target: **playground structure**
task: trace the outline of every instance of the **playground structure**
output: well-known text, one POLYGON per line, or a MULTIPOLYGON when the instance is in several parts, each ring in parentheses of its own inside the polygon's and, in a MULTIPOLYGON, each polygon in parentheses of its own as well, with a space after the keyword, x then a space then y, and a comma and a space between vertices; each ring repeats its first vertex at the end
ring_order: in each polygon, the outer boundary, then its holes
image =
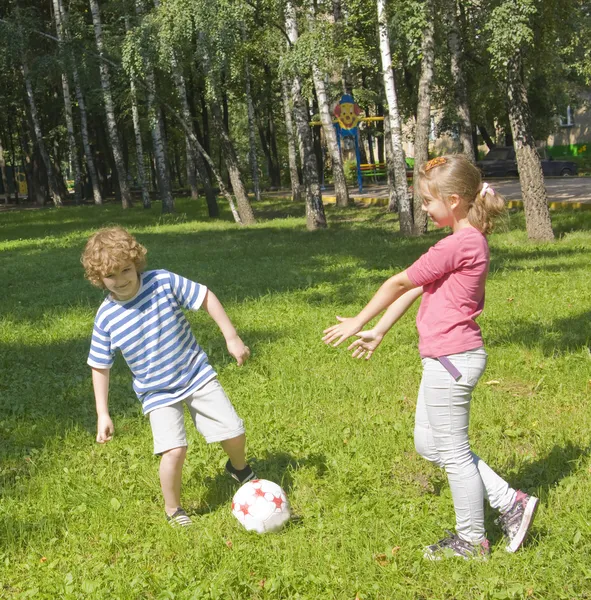
MULTIPOLYGON (((335 108, 333 112, 334 116, 333 125, 335 129, 339 150, 342 154, 342 142, 343 138, 353 140, 356 160, 356 169, 357 181, 359 193, 363 193, 363 178, 369 176, 373 177, 375 182, 380 177, 387 177, 386 163, 364 164, 361 163, 360 143, 359 134, 359 123, 363 122, 367 123, 381 121, 385 120, 383 116, 361 117, 362 110, 350 94, 344 94, 335 108)), ((321 121, 311 121, 310 126, 322 126, 321 121)))

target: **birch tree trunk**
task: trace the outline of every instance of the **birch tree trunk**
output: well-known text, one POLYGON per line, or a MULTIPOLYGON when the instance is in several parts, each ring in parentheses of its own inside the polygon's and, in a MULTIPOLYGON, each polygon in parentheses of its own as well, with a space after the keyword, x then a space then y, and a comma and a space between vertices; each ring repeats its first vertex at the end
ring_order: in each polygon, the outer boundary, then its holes
POLYGON ((147 209, 151 207, 151 203, 145 169, 143 146, 139 113, 137 98, 137 92, 134 78, 130 77, 130 94, 136 151, 137 169, 138 182, 141 189, 143 207, 147 209))
MULTIPOLYGON (((95 205, 102 205, 103 201, 99 184, 99 180, 90 143, 88 127, 88 120, 84 96, 83 95, 76 62, 69 51, 68 56, 72 71, 75 92, 80 116, 81 134, 87 169, 89 176, 93 192, 93 200, 95 205)), ((62 0, 57 0, 57 7, 64 34, 64 38, 68 43, 70 39, 67 24, 67 15, 62 0)))
MULTIPOLYGON (((434 45, 434 11, 433 0, 425 0, 424 7, 426 23, 422 39, 422 53, 421 68, 418 89, 418 99, 414 146, 415 155, 413 181, 418 181, 419 168, 429 160, 430 107, 431 93, 431 86, 433 79, 434 45)), ((413 213, 413 233, 418 236, 425 233, 427 229, 427 214, 421 209, 422 199, 417 185, 413 185, 414 194, 413 213)))
POLYGON ((232 142, 225 128, 219 108, 214 102, 212 105, 213 122, 219 137, 219 141, 223 152, 225 165, 227 169, 236 201, 238 211, 242 223, 246 225, 254 224, 256 221, 242 178, 239 167, 239 162, 232 142))
MULTIPOLYGON (((308 121, 308 109, 301 90, 301 82, 298 75, 294 75, 291 87, 294 114, 300 145, 305 190, 307 229, 314 230, 327 227, 319 181, 318 170, 314 151, 312 135, 308 121)), ((295 9, 292 1, 288 0, 285 9, 285 19, 286 31, 292 46, 298 41, 298 34, 295 9)))
POLYGON ((534 138, 531 132, 531 118, 526 89, 521 75, 521 54, 519 50, 510 60, 507 67, 507 99, 509 119, 512 133, 524 205, 527 236, 533 240, 554 240, 554 235, 552 228, 547 196, 540 159, 535 146, 534 138))
POLYGON ((406 177, 406 165, 403 152, 401 122, 397 98, 394 75, 392 67, 390 46, 386 12, 386 0, 377 0, 377 7, 381 58, 385 93, 388 106, 388 111, 385 117, 389 119, 390 136, 392 141, 392 153, 394 165, 395 183, 395 190, 400 218, 400 230, 403 235, 411 235, 413 222, 406 177))
MULTIPOLYGON (((313 80, 317 98, 320 117, 327 145, 331 158, 336 200, 338 206, 345 207, 349 205, 349 198, 348 189, 343 166, 343 162, 335 131, 332 120, 332 114, 330 107, 329 100, 323 75, 318 66, 317 62, 313 62, 312 67, 313 80)), ((310 28, 314 28, 315 10, 315 0, 311 0, 308 16, 310 28)), ((332 7, 336 9, 338 15, 340 16, 340 7, 332 7)))
MULTIPOLYGON (((211 89, 213 90, 214 96, 211 106, 214 126, 218 134, 221 152, 223 152, 224 159, 236 201, 237 209, 239 216, 239 222, 245 225, 254 224, 256 221, 242 178, 236 153, 231 139, 224 123, 227 119, 222 114, 219 107, 226 104, 223 100, 220 102, 219 88, 215 79, 215 74, 211 66, 209 58, 204 41, 201 51, 204 69, 210 82, 211 89)), ((214 162, 209 162, 211 167, 214 162)))
POLYGON ((128 208, 132 206, 132 198, 127 178, 127 174, 118 134, 110 83, 110 78, 108 66, 104 56, 104 45, 98 0, 89 0, 92 17, 97 48, 100 58, 99 66, 101 85, 104 103, 109 137, 116 168, 121 196, 122 205, 124 209, 128 208))
MULTIPOLYGON (((164 129, 161 112, 156 93, 156 86, 154 70, 150 57, 143 53, 143 59, 147 92, 148 112, 155 160, 159 194, 162 202, 162 213, 166 214, 174 212, 174 201, 171 183, 170 168, 167 156, 164 129)), ((136 13, 141 19, 144 14, 143 0, 135 0, 136 13)))
MULTIPOLYGON (((250 66, 248 56, 245 55, 244 60, 245 84, 245 92, 247 108, 248 129, 249 139, 249 160, 253 184, 255 200, 260 202, 261 196, 259 177, 259 169, 257 155, 255 114, 251 90, 251 81, 250 66)), ((246 32, 243 22, 241 28, 243 42, 246 42, 246 32)))
MULTIPOLYGON (((8 182, 6 174, 6 166, 4 156, 4 151, 1 138, 0 141, 0 173, 4 192, 5 198, 5 204, 9 204, 9 197, 8 182)), ((13 164, 13 177, 16 188, 17 185, 15 175, 14 166, 13 164)))
POLYGON ((301 187, 299 177, 297 161, 296 138, 294 130, 290 97, 288 84, 286 80, 282 78, 282 92, 288 148, 288 158, 292 195, 292 201, 301 201, 301 187))
POLYGON ((394 162, 392 152, 392 144, 389 118, 384 118, 383 125, 384 123, 384 146, 386 162, 386 167, 389 195, 389 199, 388 208, 389 212, 398 212, 398 206, 395 185, 395 181, 394 162))
POLYGON ((22 70, 24 78, 27 97, 37 145, 46 170, 49 188, 50 196, 55 206, 60 208, 63 204, 63 199, 60 194, 52 164, 46 147, 38 114, 36 103, 34 98, 32 85, 27 64, 23 59, 22 70))
MULTIPOLYGON (((68 78, 67 71, 64 67, 61 74, 65 113, 66 126, 68 135, 70 162, 72 168, 74 179, 74 187, 75 203, 80 204, 82 196, 81 170, 78 152, 74 130, 74 124, 70 88, 68 78)), ((64 38, 64 34, 59 3, 60 0, 53 0, 54 18, 56 25, 56 30, 60 48, 62 51, 62 60, 66 60, 66 55, 63 51, 64 38)))
POLYGON ((447 0, 445 8, 445 16, 448 31, 447 36, 448 47, 450 51, 451 69, 451 73, 454 84, 454 90, 457 112, 460 142, 462 147, 462 151, 471 162, 475 162, 476 158, 476 154, 473 142, 471 121, 466 81, 463 64, 463 59, 459 26, 456 11, 457 9, 456 0, 447 0))
MULTIPOLYGON (((198 173, 204 189, 209 216, 213 218, 219 216, 219 210, 208 172, 203 158, 199 152, 196 156, 191 148, 191 142, 190 138, 186 133, 185 137, 187 154, 187 169, 192 198, 198 199, 198 190, 196 178, 196 173, 198 173)), ((183 119, 192 130, 191 124, 193 120, 189 104, 185 79, 182 73, 174 52, 171 57, 172 72, 177 92, 181 105, 183 119)))

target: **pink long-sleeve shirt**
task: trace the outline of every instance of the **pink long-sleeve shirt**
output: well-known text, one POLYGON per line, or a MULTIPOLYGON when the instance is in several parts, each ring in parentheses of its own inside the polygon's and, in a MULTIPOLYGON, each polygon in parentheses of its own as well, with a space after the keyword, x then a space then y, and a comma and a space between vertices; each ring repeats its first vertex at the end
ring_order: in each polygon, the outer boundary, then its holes
POLYGON ((421 356, 434 358, 462 352, 481 347, 483 343, 481 332, 476 320, 483 310, 485 295, 485 284, 489 266, 489 250, 486 238, 481 232, 472 227, 466 227, 444 238, 432 247, 406 270, 407 275, 416 286, 423 286, 424 290, 416 322, 419 335, 419 351, 421 356))

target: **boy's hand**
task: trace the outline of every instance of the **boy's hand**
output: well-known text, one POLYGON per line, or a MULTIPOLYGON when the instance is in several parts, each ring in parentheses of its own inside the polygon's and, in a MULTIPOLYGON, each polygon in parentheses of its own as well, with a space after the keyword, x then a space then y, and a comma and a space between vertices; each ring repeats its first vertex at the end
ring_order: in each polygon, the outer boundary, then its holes
POLYGON ((373 328, 356 334, 359 339, 353 342, 348 348, 348 350, 353 350, 352 357, 355 358, 361 358, 365 355, 366 360, 370 359, 373 353, 377 348, 381 342, 384 336, 380 333, 377 333, 373 328))
POLYGON ((328 328, 322 332, 326 335, 321 339, 327 344, 332 344, 334 348, 343 342, 343 341, 359 332, 363 325, 358 322, 355 318, 345 318, 337 316, 338 324, 328 328))
POLYGON ((227 348, 229 352, 236 360, 239 366, 242 366, 246 360, 250 357, 250 350, 238 336, 235 336, 227 341, 227 348))
POLYGON ((104 443, 111 440, 113 436, 114 432, 114 426, 112 420, 108 414, 106 415, 101 415, 98 417, 97 428, 97 434, 96 441, 99 443, 104 443))

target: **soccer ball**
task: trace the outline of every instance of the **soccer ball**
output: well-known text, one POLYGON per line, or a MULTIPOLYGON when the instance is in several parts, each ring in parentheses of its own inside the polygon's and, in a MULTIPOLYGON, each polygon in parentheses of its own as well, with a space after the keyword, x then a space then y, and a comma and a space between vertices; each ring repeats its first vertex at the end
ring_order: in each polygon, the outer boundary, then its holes
POLYGON ((291 517, 289 503, 285 493, 281 487, 275 483, 264 479, 256 479, 248 482, 238 489, 233 498, 232 505, 232 513, 244 527, 247 531, 255 531, 260 534, 279 531, 291 517))

